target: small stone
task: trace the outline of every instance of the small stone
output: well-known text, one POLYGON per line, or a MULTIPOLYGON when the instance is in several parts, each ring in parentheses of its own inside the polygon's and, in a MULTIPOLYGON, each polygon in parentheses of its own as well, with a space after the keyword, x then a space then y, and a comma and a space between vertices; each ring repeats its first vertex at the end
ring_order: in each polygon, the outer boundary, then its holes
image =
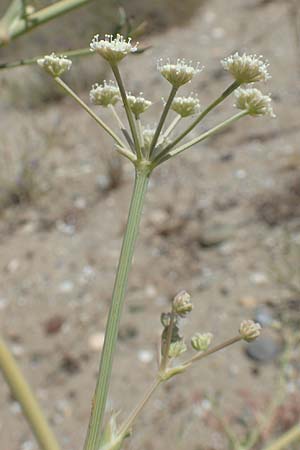
POLYGON ((65 319, 63 316, 59 315, 55 315, 48 319, 44 322, 44 330, 45 334, 50 335, 52 335, 57 333, 60 331, 65 319))
POLYGON ((68 224, 62 221, 58 220, 56 223, 56 226, 57 230, 64 234, 68 235, 72 235, 74 234, 76 230, 74 225, 72 224, 68 224))
POLYGON ((153 359, 154 358, 154 354, 153 352, 148 350, 143 349, 138 352, 138 357, 139 361, 145 364, 146 364, 150 363, 153 359))
POLYGON ((12 259, 7 265, 7 271, 10 273, 14 273, 19 269, 20 263, 18 259, 12 259))
POLYGON ((263 327, 267 326, 271 326, 275 321, 274 317, 273 317, 271 309, 266 306, 261 306, 260 308, 259 306, 255 312, 255 320, 260 323, 263 327))
POLYGON ((105 335, 104 334, 104 333, 99 332, 101 333, 96 333, 91 335, 88 340, 88 344, 91 350, 96 351, 94 352, 99 352, 103 347, 105 335))
POLYGON ((207 248, 217 246, 221 244, 232 237, 234 233, 234 228, 230 225, 226 225, 219 224, 213 225, 208 227, 202 231, 199 238, 199 242, 201 246, 207 248))
MULTIPOLYGON (((249 296, 243 296, 239 301, 240 304, 244 307, 248 309, 252 309, 256 307, 257 305, 257 299, 255 297, 249 296)), ((257 321, 259 321, 258 319, 257 321)))
POLYGON ((251 359, 257 362, 262 363, 269 363, 277 359, 283 348, 283 343, 278 335, 270 331, 264 330, 264 333, 257 339, 247 344, 245 351, 247 356, 251 359))
POLYGON ((250 276, 250 280, 253 284, 260 285, 265 284, 268 282, 268 278, 266 274, 262 272, 253 272, 250 276))

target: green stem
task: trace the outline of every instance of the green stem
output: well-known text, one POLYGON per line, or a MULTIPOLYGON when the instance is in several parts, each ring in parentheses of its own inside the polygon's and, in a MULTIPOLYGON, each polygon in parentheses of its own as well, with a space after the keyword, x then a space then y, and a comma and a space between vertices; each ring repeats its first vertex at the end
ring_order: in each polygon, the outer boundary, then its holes
POLYGON ((154 135, 151 143, 150 150, 150 157, 151 155, 157 142, 164 123, 177 91, 178 91, 178 88, 174 86, 173 85, 168 98, 168 99, 165 105, 161 116, 154 135))
POLYGON ((100 445, 103 419, 107 398, 114 354, 117 340, 118 330, 124 300, 127 286, 129 271, 131 266, 135 242, 136 242, 145 196, 147 189, 150 174, 150 170, 148 166, 137 167, 134 189, 132 196, 126 228, 118 266, 109 314, 107 321, 104 344, 102 352, 100 366, 96 388, 93 400, 93 404, 89 426, 84 448, 84 450, 99 450, 100 445))
MULTIPOLYGON (((36 27, 49 21, 76 8, 85 5, 92 0, 62 0, 29 15, 24 18, 20 17, 12 23, 9 29, 9 39, 13 39, 31 30, 36 27)), ((0 42, 0 47, 6 43, 0 40, 0 42)))
MULTIPOLYGON (((14 61, 10 62, 0 63, 0 70, 6 69, 10 69, 22 66, 24 66, 36 64, 37 60, 43 58, 44 54, 37 57, 36 57, 14 61)), ((90 51, 90 48, 84 48, 80 49, 78 49, 67 51, 63 51, 57 52, 55 53, 59 56, 71 57, 92 56, 96 54, 96 53, 90 51)))
POLYGON ((127 97, 119 69, 117 65, 111 65, 112 70, 116 79, 121 95, 123 103, 127 117, 131 132, 136 151, 138 159, 142 161, 143 157, 137 132, 132 112, 129 106, 127 97))
POLYGON ((54 77, 54 79, 58 85, 59 84, 71 97, 73 97, 76 102, 96 121, 115 141, 119 146, 124 147, 126 147, 125 146, 121 139, 112 131, 110 127, 97 116, 80 98, 62 79, 58 77, 54 77))
POLYGON ((174 325, 175 317, 174 311, 172 309, 170 319, 170 323, 168 327, 165 345, 164 348, 164 352, 162 358, 162 360, 160 366, 160 371, 164 373, 166 369, 168 364, 169 358, 169 353, 172 337, 174 325))
POLYGON ((244 110, 240 112, 221 123, 199 136, 195 138, 183 145, 172 150, 165 154, 165 150, 162 151, 153 162, 154 166, 158 165, 172 157, 177 155, 196 144, 212 136, 241 118, 247 115, 248 111, 244 110))
POLYGON ((134 409, 128 418, 121 427, 119 432, 117 433, 121 436, 125 436, 124 437, 130 432, 131 428, 137 417, 145 406, 162 381, 160 378, 156 378, 155 380, 149 388, 139 404, 134 409))
POLYGON ((264 450, 279 450, 286 449, 288 445, 290 445, 295 442, 300 442, 300 424, 298 424, 285 433, 274 442, 272 443, 268 446, 263 449, 264 450))
POLYGON ((10 353, 3 340, 0 337, 0 368, 11 390, 12 394, 21 406, 24 414, 42 450, 60 450, 60 448, 37 402, 31 390, 23 376, 16 362, 10 353))
POLYGON ((201 122, 208 113, 228 97, 235 89, 239 87, 240 83, 236 81, 234 81, 218 98, 208 105, 208 106, 191 124, 187 129, 183 132, 173 141, 168 145, 164 151, 166 153, 172 148, 186 136, 201 122))

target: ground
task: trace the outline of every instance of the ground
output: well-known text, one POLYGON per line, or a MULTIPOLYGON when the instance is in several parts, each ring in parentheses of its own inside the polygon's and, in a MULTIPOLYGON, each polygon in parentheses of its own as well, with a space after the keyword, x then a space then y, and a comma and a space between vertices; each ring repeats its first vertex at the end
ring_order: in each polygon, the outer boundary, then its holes
MULTIPOLYGON (((294 17, 289 13, 288 2, 248 0, 213 0, 201 3, 188 21, 139 40, 152 47, 142 54, 123 61, 121 70, 129 90, 143 93, 155 101, 146 118, 152 125, 162 106, 161 98, 167 96, 169 87, 156 70, 158 57, 183 58, 199 61, 205 68, 188 89, 198 93, 203 106, 223 91, 232 80, 220 67, 220 59, 237 50, 262 54, 269 60, 272 79, 260 88, 265 92, 272 92, 277 118, 247 118, 160 168, 153 174, 146 202, 123 315, 109 399, 109 408, 120 412, 120 419, 132 408, 155 376, 157 342, 161 328, 159 317, 177 291, 185 288, 192 296, 194 311, 182 327, 187 340, 194 331, 211 331, 216 343, 235 335, 241 319, 254 317, 264 307, 277 319, 283 309, 296 320, 299 313, 299 293, 294 259, 287 253, 288 265, 282 251, 287 239, 298 245, 300 233, 299 114, 299 55, 294 17)), ((0 99, 1 116, 2 189, 0 286, 1 332, 34 390, 64 450, 82 448, 89 416, 99 359, 99 347, 103 335, 134 177, 132 167, 126 161, 120 167, 111 142, 87 115, 68 97, 28 107, 16 90, 0 99)), ((200 363, 187 373, 169 382, 155 394, 139 419, 126 448, 162 449, 223 450, 229 449, 225 434, 211 410, 211 397, 219 396, 221 415, 240 432, 253 424, 253 410, 265 412, 275 390, 279 372, 278 360, 272 357, 269 363, 258 363, 246 356, 244 344, 237 344, 200 363)), ((10 397, 7 385, 0 383, 0 413, 1 450, 37 450, 36 444, 16 402, 10 397)), ((29 77, 32 86, 38 68, 22 68, 0 74, 2 88, 29 77)), ((100 73, 109 79, 109 70, 95 56, 74 64, 74 71, 100 73)), ((209 127, 232 114, 234 99, 230 98, 208 117, 203 127, 209 127)), ((294 353, 293 379, 288 388, 295 397, 299 388, 299 353, 294 353)), ((275 333, 272 346, 282 340, 282 333, 269 330, 267 325, 265 333, 275 333)), ((86 85, 80 89, 83 98, 89 98, 86 85)), ((98 111, 108 120, 109 113, 98 111)))

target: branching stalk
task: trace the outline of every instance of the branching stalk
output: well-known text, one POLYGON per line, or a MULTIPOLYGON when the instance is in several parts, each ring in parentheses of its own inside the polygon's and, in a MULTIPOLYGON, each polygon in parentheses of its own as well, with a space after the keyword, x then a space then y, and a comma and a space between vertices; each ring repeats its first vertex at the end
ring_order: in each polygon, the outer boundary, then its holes
POLYGON ((270 445, 264 448, 263 450, 283 450, 288 448, 288 446, 296 442, 300 442, 300 425, 298 422, 298 424, 285 433, 270 445))
POLYGON ((151 156, 159 137, 161 131, 172 103, 177 91, 178 91, 178 88, 174 86, 173 85, 168 98, 168 99, 165 105, 161 116, 159 121, 154 135, 151 143, 150 150, 150 156, 151 156))
POLYGON ((74 99, 92 118, 111 136, 115 141, 118 145, 125 148, 126 147, 123 142, 111 129, 108 125, 104 122, 90 109, 86 103, 81 100, 79 96, 59 77, 55 77, 54 80, 55 78, 56 83, 60 85, 70 96, 74 98, 74 99))
POLYGON ((248 110, 243 110, 238 113, 230 118, 221 123, 199 136, 186 143, 181 146, 169 151, 166 153, 168 147, 161 152, 156 158, 153 162, 154 165, 158 165, 172 157, 177 155, 196 144, 212 136, 241 118, 248 114, 248 110))
POLYGON ((118 85, 127 117, 131 132, 133 140, 137 154, 138 159, 142 161, 143 158, 136 128, 132 112, 129 106, 126 92, 123 83, 119 69, 117 65, 111 65, 112 69, 118 85))
POLYGON ((166 153, 178 143, 192 131, 204 118, 208 113, 228 97, 233 91, 239 87, 240 83, 236 81, 234 81, 218 98, 208 105, 208 107, 201 113, 199 115, 184 132, 183 132, 173 141, 166 147, 166 153))
POLYGON ((5 379, 11 390, 13 396, 18 401, 29 424, 39 444, 41 450, 61 450, 47 422, 39 405, 26 381, 21 372, 16 362, 12 356, 3 340, 0 337, 0 367, 5 379))
POLYGON ((149 166, 143 167, 137 167, 136 176, 127 223, 116 276, 111 305, 106 327, 104 346, 102 352, 99 372, 88 431, 84 448, 84 450, 98 450, 100 445, 103 419, 107 398, 112 367, 113 357, 115 350, 118 332, 119 323, 127 287, 128 277, 133 255, 134 247, 137 237, 146 192, 150 173, 149 166))
MULTIPOLYGON (((20 15, 13 21, 9 27, 8 32, 9 40, 13 39, 29 31, 38 26, 47 22, 76 8, 85 5, 92 0, 62 0, 31 14, 22 17, 21 12, 23 10, 20 10, 20 15)), ((0 43, 0 47, 7 43, 2 40, 0 43)))

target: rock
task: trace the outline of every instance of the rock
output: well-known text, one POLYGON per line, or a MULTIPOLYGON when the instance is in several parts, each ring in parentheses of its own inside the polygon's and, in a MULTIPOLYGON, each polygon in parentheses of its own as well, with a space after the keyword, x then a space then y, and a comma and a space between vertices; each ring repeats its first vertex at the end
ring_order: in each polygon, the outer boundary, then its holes
POLYGON ((217 246, 221 244, 232 237, 234 233, 234 227, 230 225, 218 224, 203 229, 199 236, 198 241, 202 247, 206 247, 207 248, 217 246))
POLYGON ((96 333, 92 335, 91 335, 88 340, 88 344, 91 350, 98 352, 98 351, 102 350, 105 336, 104 333, 96 333))
POLYGON ((138 353, 138 357, 139 361, 146 364, 150 363, 153 359, 154 357, 154 353, 152 351, 141 349, 138 353))
POLYGON ((277 359, 283 348, 283 343, 279 336, 275 333, 270 330, 264 330, 262 335, 254 341, 247 344, 245 352, 248 357, 253 360, 260 363, 269 363, 277 359))
POLYGON ((257 299, 255 297, 249 296, 243 296, 239 301, 240 304, 244 307, 248 309, 252 309, 256 307, 257 305, 257 299))
POLYGON ((55 315, 45 321, 43 325, 45 334, 50 335, 52 335, 57 333, 60 331, 65 319, 63 316, 59 315, 55 315))

